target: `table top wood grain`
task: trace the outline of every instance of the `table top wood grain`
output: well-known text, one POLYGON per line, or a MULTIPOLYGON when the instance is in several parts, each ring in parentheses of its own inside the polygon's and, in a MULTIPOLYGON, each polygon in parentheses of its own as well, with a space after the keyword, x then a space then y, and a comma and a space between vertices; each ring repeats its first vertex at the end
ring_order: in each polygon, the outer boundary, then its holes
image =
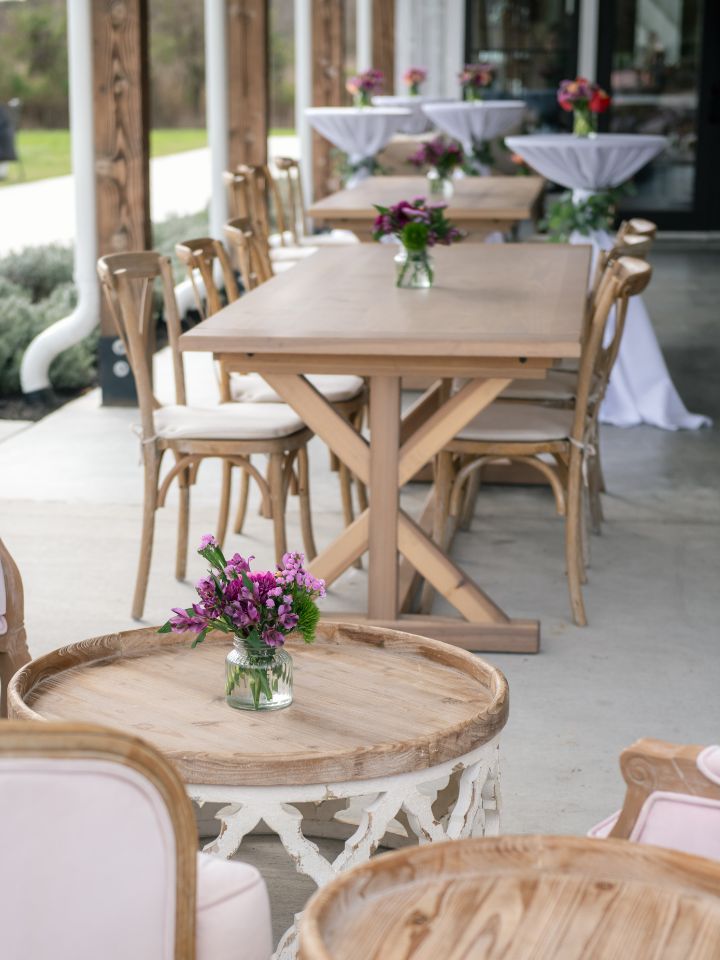
POLYGON ((508 685, 502 673, 474 655, 436 641, 379 628, 320 623, 317 642, 310 646, 293 639, 286 645, 294 660, 294 703, 287 709, 269 712, 238 711, 225 704, 224 660, 232 641, 226 634, 212 637, 193 650, 187 635, 159 635, 154 627, 83 641, 38 658, 17 674, 10 689, 12 715, 16 718, 85 721, 113 726, 144 738, 169 758, 187 783, 246 785, 315 784, 374 778, 421 770, 461 756, 491 740, 504 727, 508 712, 508 685))
MULTIPOLYGON (((520 221, 529 219, 544 187, 543 177, 499 176, 495 177, 465 177, 453 181, 454 195, 445 202, 438 196, 437 201, 447 203, 447 215, 450 219, 520 221)), ((354 187, 334 193, 314 203, 308 210, 308 215, 321 220, 325 217, 364 221, 376 215, 374 204, 389 206, 403 200, 410 200, 422 196, 431 201, 427 179, 422 176, 380 176, 367 178, 354 187)))
POLYGON ((326 355, 349 357, 357 354, 394 357, 553 358, 579 357, 592 247, 555 244, 459 244, 449 248, 434 247, 435 284, 430 290, 408 290, 395 287, 394 244, 363 244, 322 250, 234 302, 180 337, 181 349, 227 354, 326 355))
POLYGON ((383 855, 333 880, 313 897, 302 917, 299 960, 482 960, 678 960, 710 960, 717 957, 720 938, 720 864, 697 857, 622 840, 594 840, 566 837, 508 837, 431 844, 383 855))

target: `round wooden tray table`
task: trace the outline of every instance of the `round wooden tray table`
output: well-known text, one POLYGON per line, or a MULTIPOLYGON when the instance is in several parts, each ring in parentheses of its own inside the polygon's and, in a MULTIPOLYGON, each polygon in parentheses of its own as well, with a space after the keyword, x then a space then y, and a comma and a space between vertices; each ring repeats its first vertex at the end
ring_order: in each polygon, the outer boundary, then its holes
POLYGON ((384 855, 341 876, 314 895, 304 911, 300 931, 300 960, 571 960, 710 960, 717 957, 720 943, 720 863, 623 840, 594 840, 566 837, 505 837, 410 848, 384 855))
MULTIPOLYGON (((391 828, 427 842, 499 832, 498 738, 508 716, 508 687, 502 673, 474 655, 443 643, 377 627, 321 623, 315 645, 292 640, 286 645, 294 660, 294 703, 285 710, 254 713, 231 709, 224 699, 224 660, 230 644, 226 636, 211 636, 193 651, 185 635, 159 635, 154 627, 78 642, 30 662, 15 675, 9 690, 9 714, 15 718, 87 721, 106 724, 143 737, 174 763, 194 801, 229 804, 218 812, 219 836, 204 849, 229 858, 261 820, 277 835, 298 869, 322 886, 342 870, 368 859, 391 828), (344 849, 331 864, 308 836, 341 836, 349 834, 344 849)), ((295 926, 284 937, 276 956, 294 956, 295 926)))

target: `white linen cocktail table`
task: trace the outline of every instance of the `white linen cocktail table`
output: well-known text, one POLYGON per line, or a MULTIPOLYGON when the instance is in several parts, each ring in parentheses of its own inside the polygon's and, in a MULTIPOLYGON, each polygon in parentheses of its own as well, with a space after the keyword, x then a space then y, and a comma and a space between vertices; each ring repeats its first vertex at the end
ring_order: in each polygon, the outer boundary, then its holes
MULTIPOLYGON (((159 635, 154 627, 79 642, 34 660, 14 676, 10 692, 12 717, 33 720, 66 720, 100 722, 136 734, 160 750, 176 767, 192 800, 228 804, 218 811, 219 835, 205 851, 231 858, 249 833, 262 822, 277 836, 298 870, 322 886, 342 871, 368 859, 390 831, 393 844, 416 838, 424 842, 499 833, 498 738, 508 716, 508 687, 503 674, 477 657, 436 641, 383 629, 323 623, 313 646, 291 638, 286 646, 294 660, 294 703, 285 710, 259 713, 235 710, 224 703, 225 656, 231 644, 227 635, 213 635, 193 651, 186 635, 159 635), (345 838, 345 846, 331 863, 320 853, 310 836, 345 838)), ((275 957, 286 959, 296 955, 296 923, 282 937, 275 957)))
POLYGON ((362 165, 367 164, 379 153, 412 115, 409 109, 397 107, 309 107, 304 111, 312 127, 322 136, 347 155, 349 164, 356 169, 345 186, 352 186, 371 173, 369 168, 363 170, 362 165))
MULTIPOLYGON (((472 157, 474 146, 503 135, 521 123, 526 106, 524 101, 506 100, 504 101, 482 101, 443 103, 430 103, 422 106, 423 111, 437 127, 454 139, 460 142, 468 158, 472 157)), ((475 164, 479 172, 484 175, 490 175, 490 169, 486 164, 475 164)))
MULTIPOLYGON (((697 429, 710 423, 709 418, 688 412, 671 380, 642 297, 635 297, 630 301, 624 334, 600 415, 602 422, 624 427, 645 423, 668 430, 697 429)), ((600 134, 582 139, 569 134, 545 134, 541 135, 507 137, 505 143, 533 168, 548 179, 572 190, 574 203, 581 203, 593 194, 621 185, 666 148, 667 138, 660 136, 623 134, 600 134)), ((590 236, 576 233, 571 236, 570 243, 593 243, 595 249, 611 249, 614 240, 606 230, 594 230, 590 236)))
POLYGON ((372 98, 373 105, 380 108, 395 107, 409 110, 411 114, 409 118, 404 121, 398 132, 410 135, 419 135, 431 129, 433 125, 430 119, 423 110, 424 105, 451 102, 459 102, 456 98, 428 97, 420 95, 415 96, 407 95, 380 95, 372 98))

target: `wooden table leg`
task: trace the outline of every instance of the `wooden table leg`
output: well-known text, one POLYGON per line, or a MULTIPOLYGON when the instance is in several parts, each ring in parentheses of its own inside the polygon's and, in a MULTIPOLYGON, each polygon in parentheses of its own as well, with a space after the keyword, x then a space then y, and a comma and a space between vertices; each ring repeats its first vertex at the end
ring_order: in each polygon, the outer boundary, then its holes
POLYGON ((370 617, 395 619, 398 614, 398 522, 399 500, 398 475, 400 428, 400 377, 371 377, 370 382, 370 503, 368 589, 368 611, 370 617))

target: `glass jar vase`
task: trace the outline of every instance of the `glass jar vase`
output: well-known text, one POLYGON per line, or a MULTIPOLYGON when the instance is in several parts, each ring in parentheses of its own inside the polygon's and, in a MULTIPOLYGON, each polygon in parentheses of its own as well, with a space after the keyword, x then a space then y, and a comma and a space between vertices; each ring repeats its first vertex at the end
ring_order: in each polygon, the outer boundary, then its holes
POLYGON ((396 287, 410 289, 427 289, 432 287, 434 277, 431 257, 426 249, 419 251, 410 251, 402 245, 400 250, 394 259, 396 267, 396 287))
POLYGON ((293 669, 292 656, 282 647, 266 647, 260 650, 250 646, 241 638, 236 637, 233 642, 233 648, 226 656, 226 701, 232 708, 248 710, 276 710, 289 706, 293 699, 293 669))
POLYGON ((433 197, 441 197, 445 199, 450 199, 454 192, 454 186, 452 180, 449 176, 443 176, 436 168, 432 168, 427 172, 427 177, 429 192, 433 197))
POLYGON ((573 109, 573 132, 575 136, 583 138, 588 137, 595 136, 595 116, 587 106, 573 109))

